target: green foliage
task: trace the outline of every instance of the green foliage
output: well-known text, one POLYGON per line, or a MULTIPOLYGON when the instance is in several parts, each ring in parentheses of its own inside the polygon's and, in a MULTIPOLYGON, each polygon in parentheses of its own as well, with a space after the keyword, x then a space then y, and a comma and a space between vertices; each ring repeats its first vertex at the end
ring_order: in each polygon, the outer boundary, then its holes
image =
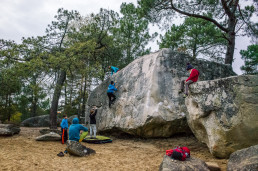
POLYGON ((19 124, 21 122, 21 118, 22 114, 23 113, 18 112, 14 113, 11 117, 10 121, 13 123, 19 124))
POLYGON ((126 65, 135 59, 139 56, 141 56, 150 52, 150 48, 148 49, 145 48, 149 41, 156 37, 158 33, 155 33, 152 35, 149 34, 148 24, 149 24, 148 20, 139 17, 138 13, 138 9, 132 3, 126 4, 127 3, 122 3, 120 10, 123 16, 120 20, 120 25, 117 31, 116 37, 117 36, 118 36, 117 40, 120 41, 120 45, 123 50, 124 62, 124 66, 126 65))
POLYGON ((244 66, 241 67, 241 71, 242 69, 245 73, 246 74, 258 74, 258 46, 256 43, 255 45, 251 45, 247 47, 247 50, 241 50, 240 53, 242 56, 241 58, 243 59, 245 63, 244 66))
POLYGON ((166 32, 164 36, 160 36, 161 40, 160 45, 159 43, 160 48, 170 48, 174 50, 183 51, 189 54, 194 58, 201 56, 212 60, 221 58, 224 50, 226 46, 226 41, 222 38, 222 34, 220 30, 216 28, 213 24, 207 21, 197 18, 186 17, 184 23, 178 26, 173 25, 170 30, 166 32))
POLYGON ((5 120, 19 122, 19 119, 23 120, 29 117, 50 113, 55 118, 57 110, 70 115, 78 114, 84 116, 88 95, 92 87, 97 85, 104 80, 110 64, 122 68, 139 56, 148 53, 150 49, 145 48, 146 44, 155 36, 148 33, 148 21, 138 17, 137 10, 133 4, 121 4, 121 10, 123 17, 119 17, 118 13, 111 10, 102 9, 96 14, 91 14, 85 17, 81 16, 77 11, 71 11, 59 9, 55 18, 48 26, 44 35, 42 36, 23 38, 21 44, 17 44, 12 41, 0 40, 0 89, 0 119, 5 122, 5 120))
MULTIPOLYGON (((171 24, 174 18, 180 15, 202 19, 215 25, 219 29, 221 30, 223 37, 227 43, 227 46, 225 56, 225 63, 232 65, 235 46, 235 39, 237 34, 241 31, 248 30, 255 34, 257 33, 256 29, 252 29, 252 24, 250 19, 254 13, 257 13, 257 9, 254 5, 254 1, 250 6, 245 4, 240 7, 238 0, 234 0, 230 1, 224 0, 219 1, 217 0, 173 0, 138 0, 138 6, 140 15, 145 17, 151 21, 159 23, 163 22, 171 24)), ((252 35, 251 32, 247 34, 252 35)))

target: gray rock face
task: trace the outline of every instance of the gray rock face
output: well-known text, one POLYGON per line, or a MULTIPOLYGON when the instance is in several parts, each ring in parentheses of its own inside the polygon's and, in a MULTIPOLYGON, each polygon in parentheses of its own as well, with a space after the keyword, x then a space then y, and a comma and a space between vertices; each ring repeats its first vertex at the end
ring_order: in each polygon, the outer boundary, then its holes
POLYGON ((258 145, 256 145, 245 149, 239 150, 231 154, 229 159, 228 164, 227 171, 257 171, 258 169, 258 145))
MULTIPOLYGON (((42 115, 40 116, 32 117, 25 120, 21 123, 21 126, 30 127, 49 127, 50 125, 49 115, 42 115)), ((57 121, 58 126, 60 126, 60 124, 62 120, 58 118, 57 121)))
POLYGON ((94 150, 86 147, 80 143, 75 141, 68 140, 66 144, 67 144, 67 150, 69 154, 81 157, 96 153, 94 150))
POLYGON ((184 161, 174 160, 169 157, 170 156, 165 155, 159 169, 161 171, 209 171, 208 167, 205 162, 199 159, 191 157, 184 161))
MULTIPOLYGON (((169 137, 175 134, 180 133, 191 132, 187 124, 185 114, 186 116, 187 111, 183 97, 177 93, 180 88, 180 83, 182 79, 186 79, 189 75, 186 70, 186 64, 190 61, 193 66, 200 71, 200 80, 205 80, 229 76, 234 74, 229 66, 221 64, 199 60, 191 62, 187 55, 173 52, 168 49, 164 49, 139 58, 135 60, 126 67, 115 74, 110 78, 106 80, 93 91, 88 98, 87 111, 95 104, 98 107, 97 120, 98 131, 103 132, 124 132, 133 135, 144 137, 169 137), (107 88, 111 80, 115 81, 118 88, 118 92, 116 92, 117 100, 109 109, 108 105, 107 88)), ((89 112, 87 112, 87 119, 89 114, 89 112)))
POLYGON ((42 135, 36 138, 36 141, 61 141, 61 136, 59 134, 52 132, 50 132, 50 133, 42 135))
POLYGON ((188 124, 198 140, 207 144, 211 153, 218 158, 228 158, 231 153, 237 150, 253 145, 258 144, 258 132, 257 134, 258 126, 258 76, 235 76, 222 79, 198 82, 190 87, 191 94, 186 100, 186 104, 188 111, 187 118, 188 124))
POLYGON ((0 136, 11 136, 15 134, 19 134, 20 130, 20 127, 16 125, 12 124, 0 124, 0 136))

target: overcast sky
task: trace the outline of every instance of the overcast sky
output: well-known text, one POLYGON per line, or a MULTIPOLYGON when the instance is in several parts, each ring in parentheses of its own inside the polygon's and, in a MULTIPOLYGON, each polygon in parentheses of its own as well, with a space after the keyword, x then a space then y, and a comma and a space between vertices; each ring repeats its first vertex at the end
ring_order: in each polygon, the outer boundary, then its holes
MULTIPOLYGON (((40 36, 43 35, 48 24, 50 24, 56 14, 58 9, 62 8, 70 10, 77 10, 80 14, 84 16, 91 13, 97 13, 101 7, 102 8, 111 9, 119 13, 121 3, 124 2, 137 4, 137 0, 0 0, 0 39, 13 40, 20 43, 22 37, 40 36)), ((247 47, 250 43, 248 38, 244 37, 238 37, 236 40, 235 60, 233 64, 234 71, 238 74, 241 74, 240 66, 242 66, 243 62, 240 57, 239 52, 242 49, 247 49, 247 47)), ((158 46, 156 42, 150 43, 153 52, 158 50, 158 46)), ((160 33, 162 31, 157 30, 157 26, 149 31, 153 32, 156 31, 160 33)))

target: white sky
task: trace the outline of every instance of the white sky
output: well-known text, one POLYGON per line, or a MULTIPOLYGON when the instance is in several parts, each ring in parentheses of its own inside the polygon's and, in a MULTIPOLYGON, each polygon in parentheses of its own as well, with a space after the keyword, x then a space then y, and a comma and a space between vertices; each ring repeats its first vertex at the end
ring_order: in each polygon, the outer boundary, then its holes
MULTIPOLYGON (((0 39, 13 40, 20 43, 22 37, 40 36, 43 35, 48 24, 50 24, 54 19, 54 15, 56 15, 59 8, 62 8, 70 10, 77 10, 80 14, 84 16, 91 13, 95 13, 99 12, 99 9, 102 8, 111 9, 119 13, 121 3, 124 2, 137 4, 137 0, 0 0, 0 39)), ((239 53, 240 49, 247 49, 247 47, 250 43, 248 37, 238 37, 236 41, 235 60, 233 64, 234 71, 238 74, 241 74, 240 66, 244 65, 239 53)), ((159 50, 155 40, 154 42, 149 44, 153 51, 159 50)), ((150 31, 151 33, 155 31, 160 33, 162 32, 156 28, 158 27, 152 27, 150 31)))

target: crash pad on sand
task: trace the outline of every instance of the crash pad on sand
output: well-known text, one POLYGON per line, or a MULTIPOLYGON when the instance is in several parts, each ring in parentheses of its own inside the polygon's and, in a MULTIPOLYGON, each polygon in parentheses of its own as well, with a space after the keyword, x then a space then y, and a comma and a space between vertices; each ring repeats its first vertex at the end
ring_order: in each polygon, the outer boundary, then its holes
POLYGON ((93 139, 91 139, 88 135, 83 141, 84 142, 96 144, 111 143, 112 141, 112 139, 108 137, 102 136, 96 136, 96 139, 91 138, 93 139))

